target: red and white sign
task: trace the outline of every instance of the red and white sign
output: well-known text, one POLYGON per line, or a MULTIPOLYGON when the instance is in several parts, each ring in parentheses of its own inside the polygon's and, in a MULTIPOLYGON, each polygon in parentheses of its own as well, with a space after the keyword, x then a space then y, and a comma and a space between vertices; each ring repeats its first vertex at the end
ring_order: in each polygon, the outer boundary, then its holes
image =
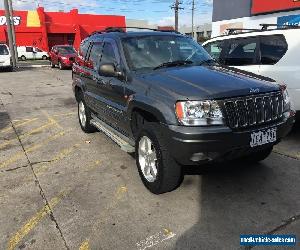
POLYGON ((252 0, 252 4, 251 13, 253 15, 270 13, 282 11, 294 10, 295 9, 300 9, 300 0, 252 0))

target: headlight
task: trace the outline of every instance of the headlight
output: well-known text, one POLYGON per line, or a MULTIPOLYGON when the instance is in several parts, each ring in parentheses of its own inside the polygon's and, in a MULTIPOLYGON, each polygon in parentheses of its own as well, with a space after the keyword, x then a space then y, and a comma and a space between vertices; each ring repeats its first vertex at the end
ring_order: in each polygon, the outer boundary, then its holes
POLYGON ((282 91, 284 103, 283 111, 285 112, 289 112, 291 109, 291 101, 287 90, 287 86, 284 84, 282 85, 280 85, 282 91))
POLYGON ((181 124, 188 126, 196 126, 217 125, 224 125, 223 119, 223 115, 217 101, 207 101, 181 101, 176 103, 176 114, 178 119, 181 124))
POLYGON ((67 60, 69 58, 65 57, 61 57, 62 60, 67 60))

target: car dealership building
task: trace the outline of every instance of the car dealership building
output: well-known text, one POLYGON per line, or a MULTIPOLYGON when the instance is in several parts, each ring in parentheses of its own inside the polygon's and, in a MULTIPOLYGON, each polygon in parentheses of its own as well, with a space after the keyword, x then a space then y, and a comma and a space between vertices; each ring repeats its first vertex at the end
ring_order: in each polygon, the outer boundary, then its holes
MULTIPOLYGON (((72 45, 76 48, 78 48, 82 40, 94 31, 99 30, 103 30, 108 27, 117 27, 115 26, 124 27, 125 25, 125 16, 103 15, 79 14, 77 9, 74 9, 69 12, 47 12, 43 10, 45 9, 41 7, 36 10, 30 11, 14 11, 13 19, 16 33, 16 40, 17 46, 32 46, 47 51, 54 45, 68 44, 72 45)), ((8 41, 5 12, 4 10, 0 10, 0 42, 8 43, 8 41)))
POLYGON ((300 0, 230 0, 214 0, 213 5, 213 14, 212 37, 218 36, 226 33, 226 29, 231 28, 260 28, 260 24, 292 25, 300 25, 300 0))

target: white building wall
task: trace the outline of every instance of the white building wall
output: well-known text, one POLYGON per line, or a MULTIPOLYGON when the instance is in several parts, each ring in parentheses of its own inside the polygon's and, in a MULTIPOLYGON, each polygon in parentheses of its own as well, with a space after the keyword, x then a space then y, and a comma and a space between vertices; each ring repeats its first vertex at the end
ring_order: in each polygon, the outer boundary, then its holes
POLYGON ((272 24, 277 24, 277 18, 279 17, 293 15, 299 15, 300 13, 300 9, 295 11, 282 12, 271 14, 263 15, 248 17, 239 18, 235 19, 219 21, 215 22, 212 23, 212 37, 218 36, 223 34, 221 30, 225 27, 228 26, 228 28, 232 27, 233 28, 255 28, 253 29, 261 28, 259 25, 263 23, 272 24))

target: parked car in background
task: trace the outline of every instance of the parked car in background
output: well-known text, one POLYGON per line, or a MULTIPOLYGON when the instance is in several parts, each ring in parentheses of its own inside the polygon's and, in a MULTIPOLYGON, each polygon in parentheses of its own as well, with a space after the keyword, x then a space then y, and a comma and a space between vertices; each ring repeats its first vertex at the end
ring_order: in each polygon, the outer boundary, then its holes
POLYGON ((268 157, 272 151, 274 145, 289 133, 294 123, 294 114, 291 110, 286 88, 271 79, 220 65, 214 61, 204 49, 191 38, 174 32, 126 32, 122 29, 110 29, 105 32, 95 33, 82 42, 73 70, 73 88, 78 105, 78 120, 83 131, 87 133, 93 132, 96 128, 104 132, 126 152, 135 153, 137 167, 143 183, 152 193, 159 194, 173 190, 180 185, 183 178, 183 165, 196 166, 203 164, 232 160, 259 162, 268 157))
POLYGON ((215 60, 224 65, 231 66, 260 75, 272 78, 278 82, 286 84, 291 98, 293 107, 296 111, 300 111, 300 65, 299 61, 300 55, 300 29, 290 27, 278 29, 260 30, 226 35, 214 38, 204 43, 203 46, 215 60))
POLYGON ((71 68, 75 60, 76 54, 77 53, 73 46, 67 45, 56 45, 58 46, 53 46, 50 52, 50 63, 52 68, 54 68, 58 65, 59 69, 71 68))
POLYGON ((22 61, 29 60, 39 60, 37 59, 47 60, 49 57, 48 53, 46 51, 42 51, 41 49, 35 47, 29 46, 19 46, 18 48, 17 46, 18 59, 19 57, 22 61))
POLYGON ((12 71, 13 69, 12 63, 11 56, 9 48, 6 44, 0 44, 0 68, 4 68, 10 70, 8 71, 12 71))

